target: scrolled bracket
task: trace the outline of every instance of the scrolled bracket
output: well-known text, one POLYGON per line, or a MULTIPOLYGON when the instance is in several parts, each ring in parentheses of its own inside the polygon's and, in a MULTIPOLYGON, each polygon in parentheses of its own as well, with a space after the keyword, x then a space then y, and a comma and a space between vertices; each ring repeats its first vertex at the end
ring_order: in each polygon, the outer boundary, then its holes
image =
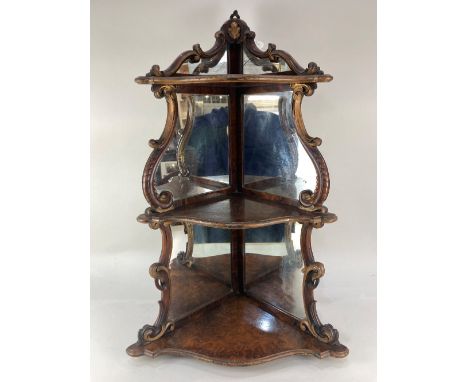
POLYGON ((318 286, 320 279, 325 273, 325 269, 323 264, 319 262, 313 262, 313 263, 306 266, 302 269, 303 274, 304 272, 304 276, 303 283, 308 287, 314 289, 318 286))
POLYGON ((155 280, 155 284, 157 288, 161 291, 168 289, 169 283, 169 269, 165 266, 159 263, 155 263, 150 266, 149 271, 150 276, 155 280))
POLYGON ((300 321, 299 325, 302 330, 310 334, 322 342, 332 344, 337 344, 339 335, 338 331, 329 324, 322 324, 318 316, 316 306, 316 302, 314 298, 314 291, 319 284, 320 279, 325 275, 325 268, 323 264, 314 260, 311 242, 311 234, 314 227, 312 223, 308 224, 303 224, 301 232, 301 250, 303 257, 304 264, 303 273, 303 295, 306 318, 300 321))
POLYGON ((173 331, 175 328, 175 322, 170 321, 162 325, 155 326, 153 325, 146 325, 141 328, 138 333, 138 342, 142 344, 152 342, 160 338, 168 331, 173 331))
POLYGON ((312 137, 308 135, 302 116, 301 105, 304 96, 311 96, 316 88, 316 84, 300 84, 298 83, 291 86, 293 92, 292 111, 295 127, 297 134, 314 165, 316 172, 316 186, 314 191, 310 190, 305 190, 300 193, 299 198, 300 206, 306 209, 314 210, 321 207, 328 195, 330 184, 328 169, 325 161, 318 148, 323 141, 317 137, 312 137))
POLYGON ((154 86, 153 84, 152 89, 156 98, 165 98, 167 103, 167 116, 164 129, 160 138, 156 140, 151 138, 149 145, 153 150, 148 159, 143 172, 142 182, 143 192, 148 203, 159 212, 167 210, 172 208, 174 200, 172 193, 166 190, 158 193, 156 187, 156 179, 155 174, 164 152, 174 135, 178 111, 177 106, 177 98, 175 89, 173 85, 154 86))
POLYGON ((322 325, 323 324, 317 325, 312 324, 308 319, 303 319, 299 324, 302 331, 308 332, 316 338, 322 342, 331 344, 338 343, 339 337, 339 332, 335 329, 334 329, 332 325, 328 324, 322 325))
POLYGON ((169 266, 172 250, 172 232, 169 224, 160 224, 159 228, 162 236, 162 247, 159 262, 153 263, 149 268, 149 274, 154 279, 156 288, 161 291, 162 297, 159 303, 159 313, 156 322, 152 325, 145 325, 138 333, 138 343, 143 344, 154 341, 160 338, 168 331, 174 330, 174 322, 167 320, 170 302, 170 291, 171 287, 170 278, 170 270, 169 266))

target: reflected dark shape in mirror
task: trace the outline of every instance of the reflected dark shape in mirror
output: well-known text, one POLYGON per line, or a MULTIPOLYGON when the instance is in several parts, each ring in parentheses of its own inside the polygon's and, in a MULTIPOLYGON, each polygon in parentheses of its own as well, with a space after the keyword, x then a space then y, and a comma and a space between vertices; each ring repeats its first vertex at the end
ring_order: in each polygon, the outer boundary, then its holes
POLYGON ((173 194, 175 200, 202 194, 228 187, 229 180, 228 171, 228 137, 227 133, 228 119, 228 95, 200 95, 178 94, 178 114, 176 132, 167 148, 163 154, 156 173, 156 188, 158 192, 169 191, 173 194))

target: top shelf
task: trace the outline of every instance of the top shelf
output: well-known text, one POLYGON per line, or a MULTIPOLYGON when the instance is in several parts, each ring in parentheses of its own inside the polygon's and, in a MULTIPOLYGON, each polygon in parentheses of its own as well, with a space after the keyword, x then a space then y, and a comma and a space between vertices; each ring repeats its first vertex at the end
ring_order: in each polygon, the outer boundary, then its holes
POLYGON ((183 75, 167 77, 149 76, 141 76, 136 78, 135 82, 139 84, 172 85, 232 85, 245 85, 282 84, 313 83, 329 82, 334 78, 330 75, 326 74, 316 75, 297 75, 275 74, 262 74, 258 75, 248 74, 228 74, 226 75, 183 75))

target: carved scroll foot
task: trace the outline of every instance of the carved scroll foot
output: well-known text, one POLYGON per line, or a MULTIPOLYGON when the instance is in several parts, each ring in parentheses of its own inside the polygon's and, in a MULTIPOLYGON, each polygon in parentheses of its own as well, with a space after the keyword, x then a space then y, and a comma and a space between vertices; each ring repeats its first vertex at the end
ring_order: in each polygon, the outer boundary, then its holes
POLYGON ((323 324, 312 323, 306 318, 299 322, 301 330, 307 332, 322 342, 330 344, 339 344, 339 333, 331 324, 327 324, 321 325, 323 324))
POLYGON ((152 326, 154 325, 147 325, 143 326, 143 328, 139 330, 138 335, 138 342, 142 345, 147 343, 152 342, 162 337, 167 331, 171 331, 175 329, 175 324, 171 321, 170 321, 162 325, 152 326))

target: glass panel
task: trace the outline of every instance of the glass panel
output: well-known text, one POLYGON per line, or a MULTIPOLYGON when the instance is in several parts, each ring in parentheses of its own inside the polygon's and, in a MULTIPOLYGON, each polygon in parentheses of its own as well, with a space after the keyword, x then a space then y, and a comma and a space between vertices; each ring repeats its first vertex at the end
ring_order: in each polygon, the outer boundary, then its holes
POLYGON ((305 317, 302 294, 302 283, 303 277, 302 270, 303 264, 300 249, 300 224, 289 223, 291 224, 280 224, 262 228, 246 230, 245 264, 246 290, 249 295, 256 299, 264 301, 285 311, 300 319, 305 317))
POLYGON ((178 94, 178 108, 177 131, 163 155, 156 174, 156 188, 158 192, 165 190, 171 191, 175 200, 210 192, 218 189, 227 187, 229 182, 228 169, 228 95, 198 95, 178 94))
POLYGON ((182 318, 198 310, 203 307, 220 299, 231 293, 230 262, 230 230, 225 230, 205 227, 197 225, 187 224, 183 227, 178 227, 178 236, 174 235, 174 247, 171 264, 171 302, 168 319, 175 320, 182 318), (185 229, 186 235, 182 235, 185 229))
POLYGON ((206 60, 201 60, 200 62, 196 63, 185 62, 180 68, 177 73, 182 74, 208 75, 223 75, 227 74, 227 52, 225 51, 219 59, 215 57, 211 59, 206 60))
POLYGON ((294 121, 292 117, 292 90, 287 92, 252 95, 244 95, 244 184, 245 188, 282 196, 291 199, 298 199, 300 192, 307 189, 314 190, 316 186, 316 173, 312 162, 297 135, 295 129, 294 121))
MULTIPOLYGON (((244 49, 243 56, 243 74, 268 74, 282 72, 290 70, 289 66, 281 59, 277 62, 270 62, 269 59, 261 59, 257 58, 244 49)), ((263 44, 260 42, 256 42, 260 49, 262 49, 263 44)))

